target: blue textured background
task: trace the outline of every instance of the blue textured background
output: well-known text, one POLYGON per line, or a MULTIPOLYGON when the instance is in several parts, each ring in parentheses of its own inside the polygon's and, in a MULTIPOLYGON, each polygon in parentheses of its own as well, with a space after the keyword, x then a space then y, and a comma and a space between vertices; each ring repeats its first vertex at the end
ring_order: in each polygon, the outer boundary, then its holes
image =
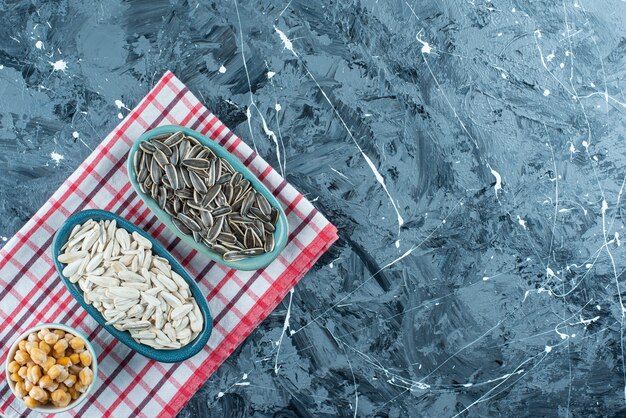
POLYGON ((0 242, 15 233, 166 70, 171 69, 209 108, 303 192, 339 228, 340 241, 192 399, 180 416, 449 416, 460 415, 547 416, 625 415, 623 342, 624 306, 623 186, 626 174, 626 3, 620 0, 503 1, 222 1, 3 1, 0 9, 0 242), (280 340, 285 320, 290 328, 280 340))

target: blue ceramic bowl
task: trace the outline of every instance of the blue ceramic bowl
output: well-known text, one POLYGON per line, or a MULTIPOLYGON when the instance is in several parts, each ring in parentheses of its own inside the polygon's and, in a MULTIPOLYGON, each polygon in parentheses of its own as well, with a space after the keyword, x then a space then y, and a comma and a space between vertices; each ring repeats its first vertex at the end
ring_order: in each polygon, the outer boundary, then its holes
POLYGON ((193 356, 203 349, 207 342, 212 331, 212 317, 205 297, 193 279, 174 257, 154 239, 134 224, 110 212, 101 210, 86 210, 71 216, 56 233, 52 247, 52 257, 59 275, 70 292, 74 297, 98 323, 117 339, 132 349, 148 358, 161 362, 168 363, 181 362, 193 356), (72 283, 62 273, 64 265, 57 260, 63 246, 67 241, 71 232, 75 225, 83 223, 90 219, 97 221, 104 220, 116 220, 117 226, 125 229, 130 233, 137 232, 152 242, 152 253, 168 260, 172 269, 176 272, 187 282, 204 318, 204 326, 199 335, 187 345, 179 349, 167 350, 159 350, 135 341, 128 332, 119 330, 112 326, 106 324, 106 320, 94 306, 85 302, 83 298, 83 293, 78 284, 72 283))
POLYGON ((127 162, 128 176, 134 189, 146 204, 159 219, 163 223, 188 245, 215 261, 231 268, 242 270, 257 270, 265 267, 271 263, 285 247, 288 236, 288 224, 286 216, 279 202, 273 195, 245 165, 236 157, 221 146, 196 131, 181 126, 170 125, 159 127, 144 133, 134 144, 130 151, 127 162), (220 254, 201 243, 197 243, 192 236, 184 234, 175 227, 169 214, 160 208, 157 202, 150 196, 142 192, 137 181, 137 174, 134 170, 133 164, 134 156, 141 141, 147 141, 152 137, 167 133, 173 133, 181 131, 197 140, 209 148, 218 156, 228 161, 234 169, 241 173, 245 179, 249 181, 256 191, 262 194, 272 206, 279 211, 279 217, 274 234, 275 247, 272 252, 237 261, 224 261, 220 254))

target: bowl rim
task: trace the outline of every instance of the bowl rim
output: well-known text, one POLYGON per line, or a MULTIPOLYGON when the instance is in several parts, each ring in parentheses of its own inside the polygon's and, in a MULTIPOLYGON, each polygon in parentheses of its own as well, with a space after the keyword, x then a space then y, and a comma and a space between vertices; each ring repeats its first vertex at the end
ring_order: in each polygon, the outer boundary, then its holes
POLYGON ((31 410, 44 413, 53 414, 62 413, 74 408, 86 400, 92 391, 96 383, 98 372, 98 359, 94 347, 86 336, 80 331, 70 326, 58 323, 43 323, 30 328, 25 331, 15 338, 8 352, 5 362, 5 375, 12 393, 25 407, 31 410), (26 338, 29 335, 44 328, 59 329, 69 332, 78 336, 84 340, 87 348, 92 356, 92 368, 94 377, 92 382, 86 391, 78 398, 65 407, 56 407, 52 405, 39 406, 34 408, 28 408, 19 397, 15 394, 15 383, 10 378, 10 374, 8 370, 8 366, 17 350, 19 342, 26 338))
POLYGON ((132 222, 114 213, 98 209, 89 209, 74 214, 68 218, 55 235, 51 248, 53 260, 60 278, 68 290, 76 300, 90 315, 94 320, 116 339, 134 351, 150 359, 165 363, 174 363, 181 362, 190 358, 198 353, 205 347, 213 329, 213 318, 206 298, 190 274, 170 252, 159 242, 140 227, 132 222), (82 291, 77 284, 73 283, 62 273, 64 266, 58 261, 57 257, 67 239, 62 239, 64 235, 68 235, 76 224, 85 222, 89 219, 100 220, 116 220, 118 226, 122 227, 130 233, 136 231, 151 242, 153 246, 152 250, 153 254, 161 256, 167 259, 173 269, 189 284, 190 290, 196 301, 204 317, 204 327, 198 336, 187 345, 177 349, 165 350, 159 350, 137 342, 124 331, 120 331, 110 325, 106 325, 106 321, 102 314, 92 305, 85 302, 82 291))
POLYGON ((205 135, 187 127, 176 125, 164 125, 146 131, 133 143, 127 158, 127 169, 128 177, 134 190, 155 216, 186 244, 218 263, 234 269, 251 271, 261 269, 267 266, 277 258, 286 246, 289 233, 289 226, 286 215, 282 206, 278 200, 273 194, 248 167, 243 164, 240 159, 216 142, 205 135), (254 189, 261 193, 268 201, 270 205, 279 211, 279 218, 274 233, 275 247, 272 252, 237 261, 224 261, 219 253, 212 250, 205 245, 198 243, 190 236, 184 234, 176 228, 168 214, 159 207, 156 201, 141 191, 137 181, 137 174, 134 170, 133 160, 141 142, 147 141, 154 136, 166 133, 173 133, 182 130, 186 135, 191 136, 210 149, 220 157, 225 159, 252 184, 254 189))

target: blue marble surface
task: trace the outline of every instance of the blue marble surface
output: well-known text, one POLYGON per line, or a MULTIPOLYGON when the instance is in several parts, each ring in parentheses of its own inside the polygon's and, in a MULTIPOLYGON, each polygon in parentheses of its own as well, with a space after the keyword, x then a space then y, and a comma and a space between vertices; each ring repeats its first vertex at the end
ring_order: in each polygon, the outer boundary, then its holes
POLYGON ((621 416, 625 415, 624 322, 625 256, 623 207, 626 175, 626 3, 620 0, 513 1, 509 0, 373 1, 125 1, 5 1, 0 3, 0 243, 17 231, 167 69, 171 69, 217 115, 301 191, 339 228, 340 239, 280 306, 214 374, 181 412, 180 417, 439 416, 621 416))

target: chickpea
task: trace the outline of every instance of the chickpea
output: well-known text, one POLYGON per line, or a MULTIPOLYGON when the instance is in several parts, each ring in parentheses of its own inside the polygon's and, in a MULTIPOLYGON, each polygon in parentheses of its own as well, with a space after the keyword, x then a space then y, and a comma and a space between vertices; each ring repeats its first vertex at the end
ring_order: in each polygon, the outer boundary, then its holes
POLYGON ((10 373, 14 373, 18 371, 20 369, 20 365, 14 360, 10 362, 8 366, 8 370, 10 373))
POLYGON ((10 375, 10 379, 15 382, 19 382, 23 381, 23 378, 16 372, 17 373, 13 373, 10 375))
POLYGON ((66 333, 64 337, 68 342, 72 340, 75 336, 74 335, 70 333, 66 333))
POLYGON ((83 351, 85 352, 80 353, 80 362, 85 366, 90 366, 92 363, 92 359, 91 354, 87 351, 83 351))
POLYGON ((70 374, 67 368, 59 365, 54 366, 60 368, 61 368, 60 374, 59 375, 55 380, 60 383, 61 382, 62 382, 68 378, 70 374))
POLYGON ((68 390, 68 392, 71 396, 73 400, 77 399, 80 395, 80 391, 79 393, 75 388, 71 387, 68 390))
POLYGON ((19 349, 19 350, 26 351, 26 345, 27 341, 25 340, 21 340, 23 341, 20 341, 18 345, 19 349))
POLYGON ((23 400, 25 405, 29 408, 31 408, 31 409, 39 406, 39 402, 31 397, 30 396, 26 396, 23 400))
POLYGON ((59 385, 58 383, 53 380, 50 376, 46 375, 45 375, 39 380, 38 385, 41 387, 51 392, 57 389, 59 385))
POLYGON ((39 339, 42 340, 44 339, 45 335, 50 334, 51 332, 49 329, 45 328, 43 328, 36 334, 39 339))
POLYGON ((39 342, 39 338, 38 338, 37 334, 33 333, 34 334, 30 334, 27 339, 30 342, 39 342))
POLYGON ((55 364, 54 366, 50 367, 50 368, 47 373, 48 376, 54 380, 56 380, 60 375, 61 377, 62 371, 66 369, 61 365, 55 364))
POLYGON ((70 373, 74 375, 78 375, 80 372, 82 368, 80 366, 76 365, 73 365, 69 367, 69 369, 70 373))
POLYGON ((73 388, 77 391, 81 393, 85 392, 87 388, 84 384, 83 385, 79 379, 75 384, 73 388))
POLYGON ((39 348, 39 343, 37 342, 30 341, 26 343, 26 351, 29 353, 31 353, 32 348, 36 347, 39 348))
POLYGON ((59 339, 64 338, 65 334, 66 333, 62 330, 57 329, 52 332, 57 335, 59 339))
POLYGON ((59 384, 57 389, 66 392, 68 391, 68 387, 63 383, 61 383, 59 384))
POLYGON ((22 398, 28 394, 28 392, 24 387, 24 382, 17 382, 15 385, 14 391, 16 395, 18 398, 22 398))
POLYGON ((69 375, 68 377, 63 383, 69 388, 73 387, 77 381, 77 376, 75 375, 69 375))
POLYGON ((56 360, 61 359, 59 358, 65 357, 67 356, 65 352, 63 351, 59 352, 52 352, 51 355, 56 360))
POLYGON ((26 362, 26 367, 30 368, 31 367, 36 364, 32 361, 32 359, 26 362))
POLYGON ((54 345, 59 339, 59 337, 57 334, 53 333, 49 333, 44 336, 43 341, 50 345, 54 345))
POLYGON ((93 371, 88 367, 84 367, 79 374, 79 378, 81 383, 85 386, 89 386, 93 381, 93 371))
POLYGON ((48 399, 48 392, 46 391, 42 388, 38 386, 34 386, 29 392, 29 396, 38 401, 42 403, 45 403, 48 399))
POLYGON ((72 398, 70 394, 65 391, 58 389, 52 393, 51 396, 52 401, 55 406, 60 407, 65 407, 71 402, 72 398))
POLYGON ((57 364, 63 366, 67 366, 72 365, 72 363, 70 357, 64 357, 57 359, 57 364))
POLYGON ((80 355, 78 353, 74 353, 70 355, 69 356, 70 360, 72 364, 72 365, 76 365, 80 363, 81 361, 80 355))
POLYGON ((28 380, 32 382, 33 384, 37 383, 42 376, 42 371, 40 367, 41 366, 35 365, 29 368, 28 367, 27 376, 28 380))
POLYGON ((54 344, 53 349, 54 352, 59 352, 63 353, 68 347, 69 345, 67 340, 65 339, 60 339, 54 344))
POLYGON ((34 385, 33 383, 28 380, 26 380, 22 383, 24 384, 24 388, 26 391, 30 391, 34 385))
POLYGON ((28 366, 23 366, 18 370, 17 374, 23 379, 25 379, 27 375, 28 366))
POLYGON ((52 366, 56 364, 56 362, 55 358, 51 357, 49 357, 46 359, 46 363, 43 365, 42 366, 44 372, 47 373, 52 366))
POLYGON ((19 350, 21 351, 17 351, 14 357, 14 360, 19 363, 17 364, 24 365, 29 359, 30 361, 30 355, 25 351, 19 350))
POLYGON ((46 353, 37 347, 33 347, 30 352, 30 355, 32 359, 36 364, 41 365, 45 364, 47 357, 48 357, 46 353))
MULTIPOLYGON (((47 354, 49 354, 51 350, 51 346, 45 341, 40 341, 39 344, 39 348, 47 354)), ((51 335, 55 335, 53 334, 48 334, 51 335)))
POLYGON ((77 350, 83 349, 85 345, 83 340, 82 339, 78 337, 74 337, 69 343, 72 348, 72 349, 77 350))

